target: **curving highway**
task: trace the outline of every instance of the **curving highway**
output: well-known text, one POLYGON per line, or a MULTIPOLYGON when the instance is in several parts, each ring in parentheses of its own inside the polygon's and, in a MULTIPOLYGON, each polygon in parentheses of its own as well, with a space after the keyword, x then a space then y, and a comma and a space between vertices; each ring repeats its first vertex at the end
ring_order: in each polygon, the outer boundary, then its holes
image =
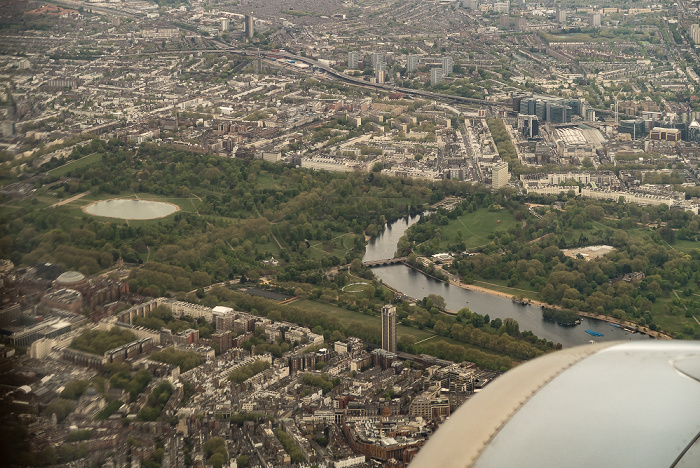
MULTIPOLYGON (((405 94, 423 97, 436 100, 449 101, 466 104, 475 104, 489 106, 502 106, 509 107, 509 103, 496 101, 490 101, 446 94, 408 88, 399 87, 387 84, 371 83, 360 78, 347 75, 328 66, 323 65, 312 59, 280 50, 268 56, 277 56, 303 63, 321 70, 330 75, 340 80, 351 84, 378 89, 389 92, 399 92, 405 94)), ((255 51, 240 49, 236 49, 219 42, 225 51, 232 53, 256 57, 259 54, 255 51)))

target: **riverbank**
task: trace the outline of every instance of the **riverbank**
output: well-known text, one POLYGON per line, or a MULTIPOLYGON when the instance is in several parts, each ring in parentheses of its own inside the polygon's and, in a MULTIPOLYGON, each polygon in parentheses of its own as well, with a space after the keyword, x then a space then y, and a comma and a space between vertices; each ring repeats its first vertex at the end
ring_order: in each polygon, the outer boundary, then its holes
MULTIPOLYGON (((470 290, 498 297, 506 298, 512 300, 515 294, 511 294, 500 291, 479 286, 473 284, 465 283, 455 278, 455 275, 451 274, 443 269, 441 265, 435 265, 435 268, 439 270, 449 278, 449 284, 459 287, 463 289, 470 290)), ((559 310, 564 310, 558 306, 553 306, 540 301, 528 298, 529 305, 532 305, 542 307, 547 307, 559 310)))
MULTIPOLYGON (((661 332, 655 331, 637 324, 633 322, 621 320, 605 315, 600 315, 591 313, 574 311, 577 315, 602 321, 613 324, 617 324, 624 328, 635 330, 640 333, 644 334, 656 339, 670 340, 674 338, 661 332)), ((449 284, 466 290, 470 290, 498 297, 511 299, 514 296, 502 292, 470 284, 464 283, 458 280, 450 280, 449 284)), ((540 301, 529 299, 529 305, 544 307, 557 310, 566 310, 560 306, 548 304, 540 301)))
MULTIPOLYGON (((440 270, 445 276, 445 278, 441 278, 433 275, 416 266, 411 264, 406 261, 403 261, 402 264, 408 267, 420 272, 425 275, 438 281, 445 283, 449 283, 449 279, 450 277, 449 273, 445 272, 441 267, 437 266, 436 269, 440 270)), ((427 267, 428 265, 424 263, 422 266, 427 267)))
MULTIPOLYGON (((495 284, 478 282, 471 284, 462 283, 457 275, 448 275, 449 282, 438 281, 403 264, 375 267, 372 272, 383 284, 404 300, 411 302, 433 294, 443 296, 447 310, 446 314, 454 315, 457 311, 465 307, 479 314, 501 319, 514 318, 518 320, 521 329, 530 331, 539 337, 569 347, 588 344, 591 338, 579 327, 565 327, 543 320, 540 307, 550 305, 537 301, 532 303, 535 307, 513 302, 512 296, 531 296, 532 291, 524 291, 495 284), (457 287, 449 288, 450 284, 457 287)), ((363 262, 370 262, 395 257, 398 241, 408 228, 418 220, 412 218, 405 222, 401 220, 385 227, 384 231, 367 244, 363 262)), ((620 327, 612 326, 600 341, 633 340, 647 339, 647 335, 627 332, 620 327)), ((586 329, 600 326, 600 321, 593 318, 581 317, 586 329)))
MULTIPOLYGON (((610 316, 583 312, 574 311, 577 315, 618 325, 624 328, 634 330, 642 334, 644 334, 656 339, 664 339, 669 340, 674 338, 661 332, 655 331, 632 322, 618 319, 610 316)), ((452 275, 447 272, 439 265, 435 265, 435 267, 450 278, 449 284, 464 289, 478 292, 498 297, 512 299, 513 295, 499 291, 461 282, 452 275)), ((530 305, 548 308, 558 310, 567 310, 559 306, 553 305, 532 299, 528 299, 530 305)))

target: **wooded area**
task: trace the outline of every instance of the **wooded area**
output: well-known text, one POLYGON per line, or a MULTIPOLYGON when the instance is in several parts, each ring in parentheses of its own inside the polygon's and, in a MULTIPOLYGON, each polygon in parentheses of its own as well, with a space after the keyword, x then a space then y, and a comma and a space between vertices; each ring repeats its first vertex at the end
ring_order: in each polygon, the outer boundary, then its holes
MULTIPOLYGON (((557 205, 557 197, 531 195, 521 198, 502 195, 475 194, 450 213, 441 210, 410 228, 400 245, 404 248, 414 242, 419 246, 415 249, 426 256, 445 246, 426 241, 433 239, 442 239, 447 226, 459 224, 458 215, 498 204, 510 212, 522 225, 492 232, 483 244, 469 249, 468 255, 458 255, 448 269, 467 283, 482 281, 514 288, 513 292, 573 310, 608 315, 621 320, 629 320, 652 329, 660 328, 678 338, 700 338, 700 330, 692 315, 700 306, 700 216, 664 206, 641 206, 610 201, 605 202, 567 197, 557 205), (610 245, 615 249, 602 257, 567 256, 562 250, 596 245, 610 245), (536 208, 539 218, 529 214, 527 202, 544 206, 536 208)), ((459 235, 447 240, 450 250, 459 251, 465 246, 459 235)))
MULTIPOLYGON (((414 225, 398 243, 398 253, 417 265, 415 254, 428 255, 449 250, 459 254, 447 269, 466 282, 482 282, 569 309, 605 314, 668 332, 679 338, 699 337, 700 331, 691 314, 700 307, 700 252, 700 217, 680 210, 558 196, 516 195, 511 188, 493 192, 482 186, 451 180, 433 182, 384 177, 380 174, 315 172, 288 166, 207 156, 149 144, 134 147, 122 142, 95 140, 73 151, 72 160, 95 154, 102 164, 75 164, 66 169, 67 180, 49 190, 40 188, 57 181, 56 175, 45 174, 36 181, 37 197, 17 203, 18 210, 5 210, 0 232, 0 253, 22 266, 49 261, 90 275, 114 264, 120 256, 133 266, 128 280, 131 291, 148 296, 168 296, 208 306, 228 305, 260 315, 304 324, 324 334, 352 335, 379 343, 378 313, 383 303, 395 301, 394 293, 383 286, 361 262, 366 236, 379 233, 386 222, 417 212, 449 195, 464 198, 451 212, 441 209, 414 225), (181 211, 157 220, 126 222, 86 215, 79 208, 98 199, 135 196, 144 199, 167 201, 181 205, 181 211), (279 305, 220 287, 204 292, 205 285, 237 278, 244 284, 263 278, 271 278, 280 292, 366 316, 367 320, 342 320, 318 309, 279 305), (566 256, 561 249, 609 243, 616 251, 590 260, 566 256), (84 198, 53 209, 43 209, 58 198, 89 191, 84 198), (638 281, 623 280, 632 271, 644 274, 638 281), (344 286, 364 280, 364 287, 345 291, 344 286), (274 256, 280 266, 262 263, 274 256), (349 265, 328 276, 331 267, 349 265)), ((527 359, 557 347, 526 332, 509 333, 502 320, 489 321, 467 310, 455 317, 443 314, 439 307, 422 303, 410 310, 398 302, 399 322, 413 330, 434 333, 445 338, 415 345, 417 335, 411 332, 400 337, 399 348, 411 352, 431 352, 457 361, 470 360, 485 368, 508 369, 515 360, 527 359)), ((149 328, 198 329, 205 339, 215 330, 211 323, 174 317, 163 310, 135 323, 149 328)), ((280 356, 286 343, 264 344, 254 337, 261 350, 280 356)), ((98 338, 99 347, 86 340, 81 349, 96 352, 114 344, 98 338)))

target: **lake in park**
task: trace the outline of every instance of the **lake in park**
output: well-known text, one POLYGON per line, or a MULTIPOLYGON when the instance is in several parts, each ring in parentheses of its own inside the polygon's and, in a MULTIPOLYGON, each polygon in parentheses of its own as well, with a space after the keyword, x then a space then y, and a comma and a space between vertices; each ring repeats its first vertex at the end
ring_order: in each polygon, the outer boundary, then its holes
MULTIPOLYGON (((570 328, 542 320, 542 307, 514 303, 508 299, 465 289, 438 281, 402 264, 373 268, 374 274, 385 283, 411 297, 421 299, 430 294, 440 295, 444 298, 448 309, 456 311, 467 306, 471 311, 484 315, 488 314, 492 320, 497 317, 503 319, 510 317, 518 321, 521 331, 530 330, 537 336, 568 347, 585 344, 593 339, 598 342, 608 341, 650 339, 647 335, 636 333, 630 333, 595 319, 582 318, 582 324, 570 328), (588 329, 604 334, 594 338, 584 331, 588 329)), ((363 261, 387 259, 394 257, 398 240, 411 225, 418 221, 419 216, 401 219, 393 223, 387 224, 382 232, 368 243, 363 261)))
POLYGON ((171 203, 160 202, 144 200, 118 199, 98 201, 83 208, 86 213, 98 216, 115 218, 133 220, 144 220, 160 218, 167 216, 179 210, 178 206, 171 203))

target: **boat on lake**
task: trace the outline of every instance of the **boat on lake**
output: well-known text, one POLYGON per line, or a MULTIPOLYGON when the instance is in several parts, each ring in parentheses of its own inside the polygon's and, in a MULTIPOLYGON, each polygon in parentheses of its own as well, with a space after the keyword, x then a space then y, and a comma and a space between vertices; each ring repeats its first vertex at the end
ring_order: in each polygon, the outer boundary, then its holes
POLYGON ((584 331, 592 336, 597 337, 605 336, 603 335, 605 334, 588 329, 584 331))

